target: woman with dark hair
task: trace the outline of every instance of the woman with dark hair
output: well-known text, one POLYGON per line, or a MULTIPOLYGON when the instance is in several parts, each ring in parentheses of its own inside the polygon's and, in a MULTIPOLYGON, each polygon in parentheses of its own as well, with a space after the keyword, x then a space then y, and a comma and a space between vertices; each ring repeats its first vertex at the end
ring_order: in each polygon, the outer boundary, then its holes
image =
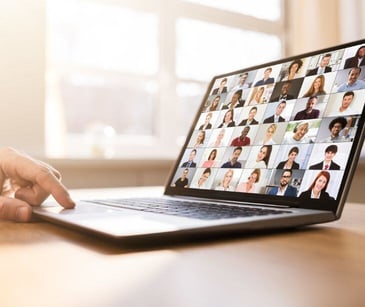
POLYGON ((261 147, 254 161, 249 161, 246 166, 248 168, 267 168, 272 150, 272 145, 265 145, 261 147))
POLYGON ((217 95, 213 100, 209 106, 207 107, 206 111, 209 112, 218 110, 218 108, 221 97, 220 95, 217 95))
POLYGON ((302 66, 303 65, 303 61, 300 59, 296 59, 289 65, 287 74, 285 76, 282 80, 283 81, 291 80, 297 77, 296 76, 296 75, 302 66))
POLYGON ((307 191, 302 192, 299 197, 303 199, 317 199, 326 200, 333 199, 326 191, 327 188, 330 180, 330 173, 327 171, 323 170, 318 173, 316 177, 307 191))
POLYGON ((234 113, 233 109, 229 109, 225 114, 222 122, 218 127, 218 128, 229 127, 233 127, 235 126, 234 117, 234 113))
POLYGON ((280 162, 277 167, 277 169, 299 169, 300 165, 296 162, 295 163, 295 158, 296 158, 299 152, 299 148, 295 146, 290 149, 288 155, 288 159, 285 161, 280 162))
POLYGON ((357 67, 365 65, 365 45, 363 45, 359 47, 355 55, 356 56, 351 57, 345 60, 344 69, 349 68, 357 67))
POLYGON ((212 149, 208 157, 208 161, 207 159, 202 165, 202 167, 207 167, 205 168, 212 167, 214 166, 216 162, 215 159, 217 155, 217 149, 212 149))

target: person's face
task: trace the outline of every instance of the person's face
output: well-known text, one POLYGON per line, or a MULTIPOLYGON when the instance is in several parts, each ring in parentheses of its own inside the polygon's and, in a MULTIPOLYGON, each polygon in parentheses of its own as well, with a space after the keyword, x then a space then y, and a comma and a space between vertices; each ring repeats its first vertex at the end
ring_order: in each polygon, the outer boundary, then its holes
POLYGON ((330 60, 331 57, 327 56, 328 57, 323 57, 320 63, 321 68, 322 67, 325 67, 329 64, 330 60))
POLYGON ((349 74, 348 78, 348 82, 350 85, 356 82, 358 78, 360 73, 359 69, 355 69, 357 68, 354 69, 353 68, 349 74))
POLYGON ((275 132, 274 128, 270 127, 269 127, 266 132, 266 137, 268 138, 272 138, 272 136, 273 136, 275 132))
POLYGON ((187 169, 186 171, 185 169, 182 174, 182 179, 185 179, 187 177, 188 173, 187 169))
POLYGON ((217 106, 220 100, 220 97, 216 97, 213 102, 213 106, 217 106))
POLYGON ((227 82, 226 80, 222 80, 220 84, 220 88, 224 88, 226 86, 227 82))
POLYGON ((239 149, 236 150, 233 152, 232 161, 233 162, 235 163, 238 159, 241 153, 241 150, 237 150, 239 149))
POLYGON ((224 176, 224 180, 225 184, 229 184, 232 178, 233 174, 231 171, 227 171, 229 172, 226 172, 224 176))
POLYGON ((218 135, 217 138, 218 140, 222 140, 224 136, 224 130, 221 130, 218 135))
POLYGON ((259 87, 259 91, 258 89, 256 96, 258 97, 261 97, 263 95, 264 89, 262 86, 260 89, 259 87))
POLYGON ((341 124, 339 123, 335 123, 332 128, 331 131, 332 136, 337 137, 343 128, 341 124))
POLYGON ((321 175, 317 180, 314 187, 315 190, 320 191, 326 186, 327 180, 325 176, 321 175))
POLYGON ((281 114, 284 110, 286 106, 286 105, 285 103, 281 103, 277 106, 276 110, 276 114, 277 116, 281 115, 281 114))
POLYGON ((321 84, 322 83, 320 78, 316 78, 313 84, 313 87, 317 90, 320 88, 321 84))
POLYGON ((200 178, 199 181, 200 184, 202 184, 209 178, 210 174, 211 173, 205 172, 207 173, 203 173, 200 178))
POLYGON ((287 93, 289 89, 290 85, 289 83, 285 83, 282 85, 281 92, 283 95, 287 94, 287 93))
POLYGON ((232 112, 228 112, 226 113, 224 118, 225 122, 230 122, 232 119, 232 112))
POLYGON ((251 121, 256 115, 257 114, 257 110, 255 109, 251 109, 253 110, 250 110, 248 117, 251 121))
POLYGON ((295 139, 297 140, 301 140, 305 135, 308 131, 308 126, 306 125, 302 125, 298 127, 296 132, 295 135, 295 139))
POLYGON ((360 49, 358 53, 359 57, 364 57, 365 55, 365 47, 364 47, 360 49))
POLYGON ((214 152, 211 152, 209 159, 210 160, 214 160, 216 156, 216 151, 212 151, 214 152))
POLYGON ((257 181, 257 177, 258 177, 257 173, 253 173, 249 176, 248 181, 251 183, 255 183, 257 181))
POLYGON ((326 153, 325 151, 325 160, 328 161, 332 161, 332 160, 334 157, 336 153, 335 153, 331 151, 327 151, 326 153))
POLYGON ((232 102, 235 103, 239 100, 239 95, 238 94, 234 94, 232 98, 232 102))
POLYGON ((284 171, 280 179, 280 184, 283 188, 284 187, 290 183, 291 177, 291 173, 287 171, 284 171))
POLYGON ((205 120, 206 125, 208 123, 209 123, 212 117, 212 115, 211 114, 207 114, 205 120))
POLYGON ((193 161, 196 155, 196 152, 194 151, 192 151, 189 156, 189 160, 192 161, 193 161))
POLYGON ((346 95, 348 96, 344 96, 342 102, 342 108, 346 109, 347 108, 349 107, 353 99, 353 96, 351 95, 346 95))
POLYGON ((307 103, 307 110, 311 111, 313 109, 317 102, 317 99, 315 98, 310 99, 307 103))
POLYGON ((197 141, 198 143, 202 143, 203 141, 204 136, 202 132, 200 132, 197 137, 197 141))
POLYGON ((244 128, 241 133, 242 138, 243 137, 246 137, 249 131, 249 129, 248 128, 244 128))
POLYGON ((290 70, 290 74, 294 74, 298 71, 299 65, 296 63, 292 65, 290 70))
POLYGON ((267 149, 266 147, 262 147, 259 152, 257 158, 258 161, 260 161, 264 160, 267 154, 267 149))
POLYGON ((292 152, 288 155, 288 158, 290 161, 294 161, 296 159, 297 153, 294 151, 292 152))
POLYGON ((248 76, 246 75, 242 75, 240 79, 240 84, 243 85, 246 81, 248 76))
POLYGON ((264 78, 267 79, 270 77, 271 71, 270 69, 266 69, 264 72, 264 78))

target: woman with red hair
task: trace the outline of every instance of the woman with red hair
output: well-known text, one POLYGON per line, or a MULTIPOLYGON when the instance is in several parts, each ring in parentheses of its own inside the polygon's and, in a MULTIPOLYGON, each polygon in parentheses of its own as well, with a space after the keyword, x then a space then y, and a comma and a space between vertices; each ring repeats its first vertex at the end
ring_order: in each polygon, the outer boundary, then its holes
POLYGON ((326 191, 327 188, 330 180, 330 173, 327 171, 323 170, 318 173, 316 177, 307 191, 302 192, 299 197, 301 198, 308 199, 317 199, 326 200, 333 199, 326 191))

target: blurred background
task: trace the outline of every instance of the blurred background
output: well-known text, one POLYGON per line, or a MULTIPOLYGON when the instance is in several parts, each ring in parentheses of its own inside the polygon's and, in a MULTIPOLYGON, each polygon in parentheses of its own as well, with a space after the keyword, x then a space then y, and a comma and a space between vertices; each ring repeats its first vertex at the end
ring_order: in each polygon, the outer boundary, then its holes
MULTIPOLYGON (((70 188, 136 185, 162 185, 183 142, 191 122, 212 76, 292 55, 351 41, 365 38, 365 1, 353 0, 156 0, 1 0, 0 5, 0 145, 15 147, 52 164, 62 172, 65 184, 70 188)), ((361 199, 356 183, 365 177, 364 162, 361 161, 350 197, 354 200, 361 199)))

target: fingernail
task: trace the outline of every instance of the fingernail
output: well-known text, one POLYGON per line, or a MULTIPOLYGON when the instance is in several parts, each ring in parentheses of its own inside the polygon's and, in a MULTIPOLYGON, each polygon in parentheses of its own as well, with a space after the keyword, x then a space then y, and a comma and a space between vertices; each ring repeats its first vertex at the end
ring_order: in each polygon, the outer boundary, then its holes
POLYGON ((30 220, 31 216, 31 209, 26 207, 21 207, 16 210, 16 220, 19 222, 25 222, 30 220))

